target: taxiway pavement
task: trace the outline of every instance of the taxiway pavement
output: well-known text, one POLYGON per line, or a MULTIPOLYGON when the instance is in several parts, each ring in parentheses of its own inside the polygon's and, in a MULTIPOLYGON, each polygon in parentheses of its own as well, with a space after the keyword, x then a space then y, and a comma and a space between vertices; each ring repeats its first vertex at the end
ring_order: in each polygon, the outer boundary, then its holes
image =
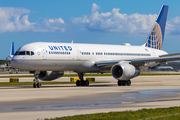
MULTIPOLYGON (((43 85, 42 81, 42 88, 33 88, 30 85, 26 86, 12 86, 0 87, 0 118, 8 120, 34 120, 39 118, 41 119, 75 115, 80 114, 85 114, 106 112, 115 111, 136 110, 144 108, 171 107, 169 106, 180 106, 180 75, 165 75, 163 76, 140 76, 131 80, 133 85, 129 86, 117 86, 117 81, 112 77, 96 77, 96 81, 108 82, 110 83, 94 83, 87 87, 83 86, 79 87, 75 86, 75 84, 65 84, 47 85, 43 85)), ((20 82, 26 81, 26 82, 34 80, 32 78, 20 78, 20 82)), ((55 81, 70 81, 70 78, 64 77, 55 81)), ((0 82, 5 82, 9 81, 9 79, 1 78, 0 82)))

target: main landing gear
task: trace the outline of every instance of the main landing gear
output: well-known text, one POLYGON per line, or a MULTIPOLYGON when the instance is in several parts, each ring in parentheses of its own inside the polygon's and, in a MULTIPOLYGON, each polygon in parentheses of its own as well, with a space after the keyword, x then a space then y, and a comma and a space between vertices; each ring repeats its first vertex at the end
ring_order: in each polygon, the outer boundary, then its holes
POLYGON ((131 86, 131 80, 121 81, 123 80, 118 80, 117 84, 118 82, 118 86, 131 86))
POLYGON ((41 87, 41 83, 39 83, 38 76, 39 75, 35 73, 34 75, 35 79, 32 81, 34 81, 33 86, 35 88, 40 88, 41 87))
POLYGON ((81 79, 76 81, 76 86, 89 86, 89 81, 88 80, 84 80, 83 76, 84 78, 84 73, 78 73, 79 79, 81 79))

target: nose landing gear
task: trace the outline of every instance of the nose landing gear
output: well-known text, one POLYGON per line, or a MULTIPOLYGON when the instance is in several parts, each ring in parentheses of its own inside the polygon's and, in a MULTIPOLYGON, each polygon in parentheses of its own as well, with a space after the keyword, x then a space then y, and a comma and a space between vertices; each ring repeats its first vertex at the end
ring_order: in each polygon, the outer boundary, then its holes
POLYGON ((38 77, 38 73, 36 72, 34 73, 35 79, 32 81, 34 81, 33 86, 35 88, 40 88, 41 87, 41 83, 39 83, 38 77))

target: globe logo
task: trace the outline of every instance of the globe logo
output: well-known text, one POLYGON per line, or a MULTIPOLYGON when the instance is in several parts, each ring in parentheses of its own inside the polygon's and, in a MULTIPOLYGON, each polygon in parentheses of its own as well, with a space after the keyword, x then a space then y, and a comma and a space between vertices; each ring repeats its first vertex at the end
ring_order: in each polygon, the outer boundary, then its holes
POLYGON ((154 48, 157 49, 161 50, 162 48, 162 36, 161 29, 158 23, 156 21, 154 25, 154 26, 150 34, 149 35, 148 39, 147 37, 146 47, 154 48))

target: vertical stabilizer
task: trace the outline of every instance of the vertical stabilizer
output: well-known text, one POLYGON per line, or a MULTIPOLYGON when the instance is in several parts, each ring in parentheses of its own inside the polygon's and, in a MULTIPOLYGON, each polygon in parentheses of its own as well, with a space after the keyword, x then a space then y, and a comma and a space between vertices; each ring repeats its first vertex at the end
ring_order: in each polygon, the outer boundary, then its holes
POLYGON ((167 16, 168 10, 168 6, 164 5, 163 5, 161 9, 157 19, 153 27, 153 28, 149 34, 146 42, 144 45, 146 46, 144 47, 147 47, 161 50, 162 48, 163 41, 164 39, 165 29, 167 16))
POLYGON ((12 58, 14 55, 14 42, 11 43, 11 44, 10 57, 12 58))

